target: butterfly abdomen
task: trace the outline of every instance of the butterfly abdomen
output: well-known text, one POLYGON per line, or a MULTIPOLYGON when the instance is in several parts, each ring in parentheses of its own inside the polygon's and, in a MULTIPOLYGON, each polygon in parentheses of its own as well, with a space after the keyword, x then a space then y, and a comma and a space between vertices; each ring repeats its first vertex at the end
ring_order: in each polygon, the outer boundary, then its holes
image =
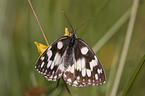
POLYGON ((66 70, 70 64, 71 66, 74 62, 73 63, 74 59, 73 61, 73 55, 74 47, 67 46, 65 58, 64 56, 64 66, 66 70))

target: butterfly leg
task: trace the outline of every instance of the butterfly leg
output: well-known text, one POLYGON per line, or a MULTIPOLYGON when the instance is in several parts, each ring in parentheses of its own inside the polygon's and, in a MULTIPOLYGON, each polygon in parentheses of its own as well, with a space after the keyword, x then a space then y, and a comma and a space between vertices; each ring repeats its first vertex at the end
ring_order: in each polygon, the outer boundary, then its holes
POLYGON ((70 91, 63 77, 62 78, 62 79, 64 82, 66 88, 69 94, 69 96, 72 96, 70 91))

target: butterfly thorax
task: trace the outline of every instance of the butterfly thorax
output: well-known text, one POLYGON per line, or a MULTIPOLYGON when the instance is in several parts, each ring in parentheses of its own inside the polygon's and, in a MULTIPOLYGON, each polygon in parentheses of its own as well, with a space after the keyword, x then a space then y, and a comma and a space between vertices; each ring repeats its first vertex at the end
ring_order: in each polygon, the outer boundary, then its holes
POLYGON ((74 48, 73 47, 75 43, 76 38, 77 40, 76 34, 75 30, 74 32, 73 30, 70 35, 68 40, 68 44, 67 44, 70 48, 74 48))

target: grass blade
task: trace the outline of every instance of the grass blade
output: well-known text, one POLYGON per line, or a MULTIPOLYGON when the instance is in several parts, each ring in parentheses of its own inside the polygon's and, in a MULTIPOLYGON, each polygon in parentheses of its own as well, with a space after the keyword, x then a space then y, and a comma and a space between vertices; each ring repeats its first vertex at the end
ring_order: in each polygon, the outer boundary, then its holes
POLYGON ((126 96, 127 92, 128 92, 132 85, 139 73, 142 67, 145 62, 145 54, 141 61, 136 70, 129 83, 124 91, 122 96, 126 96))
POLYGON ((121 58, 120 59, 118 68, 115 80, 111 94, 111 96, 116 96, 117 91, 121 77, 125 63, 125 62, 127 55, 131 39, 132 33, 133 33, 133 29, 135 21, 137 11, 138 5, 139 0, 134 0, 133 5, 131 11, 131 13, 128 27, 127 34, 126 35, 124 44, 122 53, 121 54, 121 58))

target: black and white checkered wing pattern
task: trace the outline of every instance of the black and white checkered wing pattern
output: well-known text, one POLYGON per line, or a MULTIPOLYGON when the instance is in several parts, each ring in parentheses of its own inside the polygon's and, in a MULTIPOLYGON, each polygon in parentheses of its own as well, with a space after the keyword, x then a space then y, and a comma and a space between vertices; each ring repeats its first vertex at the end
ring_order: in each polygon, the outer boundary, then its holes
POLYGON ((67 36, 64 36, 57 40, 48 47, 44 52, 38 59, 36 63, 35 67, 39 73, 43 74, 49 81, 56 81, 56 79, 59 79, 61 77, 64 70, 64 66, 62 62, 63 61, 62 59, 62 55, 63 55, 67 45, 65 45, 65 41, 67 40, 67 36))
POLYGON ((86 42, 80 39, 77 39, 75 43, 74 50, 73 49, 74 60, 73 58, 74 63, 70 65, 66 71, 65 72, 63 76, 65 81, 70 85, 78 87, 82 87, 88 85, 99 85, 105 83, 106 80, 105 73, 101 64, 99 60, 96 56, 92 49, 90 48, 88 44, 84 43, 86 42))

